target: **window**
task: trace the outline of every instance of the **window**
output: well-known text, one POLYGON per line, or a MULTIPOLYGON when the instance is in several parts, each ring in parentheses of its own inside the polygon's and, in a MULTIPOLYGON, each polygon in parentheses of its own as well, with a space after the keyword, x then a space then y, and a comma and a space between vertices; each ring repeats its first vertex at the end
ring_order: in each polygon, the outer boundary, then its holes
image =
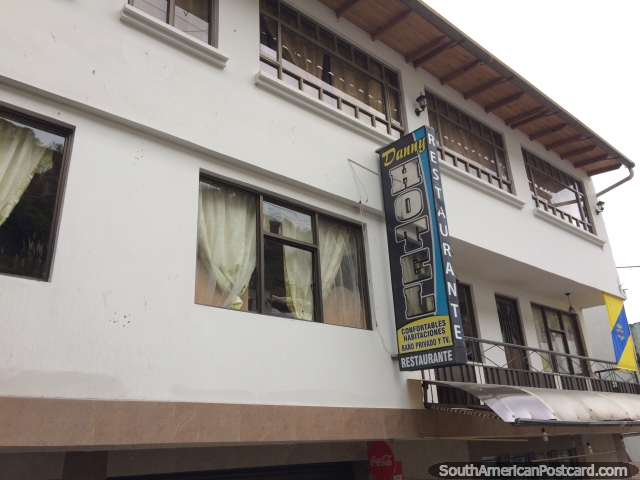
POLYGON ((71 131, 0 107, 0 273, 45 280, 49 280, 55 241, 56 225, 59 214, 70 147, 71 131))
POLYGON ((503 340, 506 345, 504 347, 507 368, 519 370, 528 370, 529 366, 526 351, 517 346, 524 346, 525 344, 519 312, 518 304, 516 300, 496 295, 496 304, 499 322, 503 340))
POLYGON ((214 2, 211 0, 128 0, 131 5, 158 19, 203 42, 211 45, 215 45, 213 24, 214 14, 214 2))
MULTIPOLYGON (((536 327, 536 331, 540 347, 542 349, 565 354, 584 356, 582 345, 575 315, 539 305, 532 305, 533 314, 536 327)), ((543 366, 545 370, 564 374, 581 375, 586 374, 586 368, 582 360, 559 355, 551 355, 545 354, 543 358, 543 366)))
POLYGON ((507 157, 502 134, 479 121, 432 93, 425 91, 430 126, 435 129, 443 160, 509 193, 513 193, 513 188, 507 165, 507 157))
MULTIPOLYGON (((463 333, 465 337, 478 338, 476 323, 473 306, 471 286, 457 282, 457 290, 459 305, 460 315, 462 322, 463 333)), ((482 362, 479 346, 479 343, 468 340, 465 340, 468 361, 473 362, 482 362)))
POLYGON ((582 182, 565 173, 544 160, 523 149, 523 154, 532 197, 537 207, 542 209, 590 233, 594 233, 594 229, 590 219, 587 201, 582 182))
POLYGON ((381 131, 399 138, 403 135, 404 127, 399 74, 343 39, 278 0, 260 0, 261 68, 263 72, 276 77, 293 86, 381 131))
POLYGON ((202 177, 199 188, 198 239, 195 303, 247 311, 367 329, 367 322, 361 228, 272 199, 202 177))

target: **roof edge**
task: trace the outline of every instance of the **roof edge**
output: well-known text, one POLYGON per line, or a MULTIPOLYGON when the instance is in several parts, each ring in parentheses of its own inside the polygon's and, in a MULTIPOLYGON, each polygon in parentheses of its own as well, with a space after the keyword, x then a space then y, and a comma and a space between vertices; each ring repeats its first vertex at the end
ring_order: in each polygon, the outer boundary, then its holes
POLYGON ((530 96, 552 112, 557 112, 556 115, 566 122, 571 124, 577 131, 584 135, 609 154, 613 158, 630 169, 635 168, 635 163, 629 159, 591 129, 508 66, 482 47, 467 35, 426 4, 419 0, 399 0, 404 4, 454 41, 460 43, 463 48, 517 86, 530 96))

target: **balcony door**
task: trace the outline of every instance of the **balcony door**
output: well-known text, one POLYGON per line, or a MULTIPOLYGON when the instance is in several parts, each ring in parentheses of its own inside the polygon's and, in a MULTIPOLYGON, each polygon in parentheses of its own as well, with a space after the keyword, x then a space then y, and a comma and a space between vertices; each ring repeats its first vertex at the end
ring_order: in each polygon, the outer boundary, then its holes
POLYGON ((540 348, 560 353, 560 355, 548 354, 544 366, 547 371, 550 367, 557 373, 572 375, 584 375, 588 369, 583 360, 563 355, 584 356, 584 352, 578 327, 577 318, 569 313, 538 305, 532 305, 532 309, 538 337, 540 348))
MULTIPOLYGON (((515 300, 500 296, 496 296, 496 303, 503 342, 510 345, 525 345, 524 340, 517 302, 515 300)), ((525 350, 505 345, 504 349, 508 368, 520 370, 528 370, 528 364, 525 350)))

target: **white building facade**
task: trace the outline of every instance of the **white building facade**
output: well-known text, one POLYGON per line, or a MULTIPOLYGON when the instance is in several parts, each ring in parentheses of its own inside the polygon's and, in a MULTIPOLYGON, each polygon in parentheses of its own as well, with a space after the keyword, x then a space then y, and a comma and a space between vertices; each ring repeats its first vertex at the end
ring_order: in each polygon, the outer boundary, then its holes
POLYGON ((610 368, 587 359, 596 343, 610 340, 583 336, 581 309, 602 305, 602 292, 622 298, 609 243, 591 177, 601 170, 634 165, 569 115, 549 110, 543 95, 514 74, 493 87, 518 89, 490 103, 481 99, 491 89, 470 96, 451 86, 493 67, 473 49, 454 55, 455 29, 416 1, 227 0, 194 2, 8 0, 0 17, 0 157, 0 245, 0 478, 110 478, 204 472, 200 478, 254 477, 271 471, 275 478, 301 478, 321 471, 328 478, 368 478, 367 450, 373 440, 389 441, 408 478, 426 478, 428 466, 444 461, 494 461, 498 455, 542 455, 578 457, 600 452, 599 461, 627 461, 620 437, 638 429, 632 423, 544 425, 549 442, 543 440, 540 425, 512 426, 478 403, 445 400, 452 390, 422 380, 516 385, 557 390, 567 396, 597 389, 631 397, 640 393, 634 374, 607 377, 595 372, 610 368), (442 371, 399 372, 377 150, 426 123, 437 129, 442 154, 441 171, 454 259, 464 316, 473 380, 442 371), (408 42, 417 23, 430 21, 447 38, 426 39, 412 58, 388 44, 408 42), (377 34, 357 26, 365 12, 378 21, 377 34), (443 60, 451 56, 449 72, 433 73, 431 59, 443 60), (417 117, 416 96, 427 97, 427 108, 417 117), (456 55, 469 55, 466 71, 455 66, 456 55))

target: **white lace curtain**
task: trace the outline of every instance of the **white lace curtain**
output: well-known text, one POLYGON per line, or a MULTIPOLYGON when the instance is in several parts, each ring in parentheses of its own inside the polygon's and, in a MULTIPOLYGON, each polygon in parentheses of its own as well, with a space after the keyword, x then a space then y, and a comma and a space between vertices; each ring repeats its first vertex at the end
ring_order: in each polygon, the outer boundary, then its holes
MULTIPOLYGON (((312 255, 309 251, 294 247, 283 245, 284 276, 286 295, 288 299, 288 307, 295 314, 296 318, 304 320, 313 320, 313 293, 312 289, 313 279, 312 255)), ((309 241, 305 238, 306 230, 300 230, 289 218, 284 218, 281 223, 280 234, 286 237, 295 239, 309 241)))
MULTIPOLYGON (((324 305, 324 322, 364 328, 364 314, 360 297, 361 287, 358 283, 358 260, 356 238, 351 229, 344 225, 321 217, 318 224, 322 286, 321 294, 324 305)), ((289 307, 298 319, 313 320, 313 274, 312 257, 310 252, 299 248, 283 246, 286 294, 289 300, 289 307)), ((281 235, 291 238, 299 238, 295 226, 286 219, 282 223, 281 235)))
POLYGON ((201 182, 199 196, 198 227, 198 259, 204 270, 204 274, 196 288, 197 301, 208 304, 236 309, 247 309, 246 300, 242 298, 245 293, 256 266, 256 219, 255 198, 241 192, 221 186, 201 182))
POLYGON ((50 168, 52 164, 52 150, 42 145, 36 137, 32 129, 25 127, 21 127, 0 118, 0 225, 2 225, 9 216, 20 199, 37 171, 42 172, 50 168))
MULTIPOLYGON (((247 310, 246 291, 256 267, 256 199, 252 196, 224 186, 201 182, 199 196, 198 227, 198 272, 196 278, 196 302, 210 305, 247 310)), ((322 281, 320 301, 324 301, 324 322, 362 328, 366 327, 361 296, 362 287, 359 283, 358 247, 355 232, 343 224, 321 217, 318 223, 320 263, 322 281)), ((288 309, 299 319, 313 321, 314 305, 314 290, 313 255, 309 250, 287 245, 282 245, 285 291, 288 309)), ((278 233, 285 237, 308 242, 310 233, 287 218, 283 218, 278 233)))
POLYGON ((356 236, 352 228, 320 216, 319 225, 320 267, 321 269, 324 322, 329 323, 361 328, 366 328, 363 304, 361 297, 362 285, 360 285, 360 268, 356 236))

